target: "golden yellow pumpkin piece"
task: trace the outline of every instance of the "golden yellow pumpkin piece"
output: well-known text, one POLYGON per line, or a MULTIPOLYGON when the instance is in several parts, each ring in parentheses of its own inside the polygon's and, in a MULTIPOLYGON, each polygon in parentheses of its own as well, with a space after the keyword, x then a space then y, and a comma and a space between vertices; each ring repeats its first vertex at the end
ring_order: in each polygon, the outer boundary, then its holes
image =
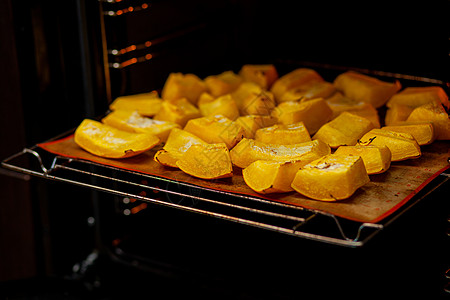
POLYGON ((342 112, 346 111, 354 114, 368 119, 371 121, 375 128, 380 128, 380 120, 378 112, 370 103, 360 101, 358 102, 350 99, 339 92, 337 92, 331 97, 326 99, 327 103, 333 112, 333 119, 340 115, 342 112))
POLYGON ((314 134, 319 128, 330 120, 331 120, 333 112, 326 102, 323 98, 318 98, 302 102, 284 102, 278 105, 273 111, 271 115, 277 118, 279 122, 286 125, 303 122, 310 134, 314 134))
POLYGON ((160 110, 154 117, 155 120, 166 121, 178 124, 182 127, 186 124, 188 120, 195 118, 201 117, 201 114, 197 107, 192 104, 185 98, 179 98, 181 99, 165 100, 163 102, 160 110))
POLYGON ((135 156, 152 148, 159 143, 159 138, 152 134, 146 133, 132 133, 120 130, 97 121, 88 119, 84 119, 77 128, 74 135, 74 140, 76 144, 85 150, 95 155, 108 158, 125 158, 135 156))
POLYGON ((434 128, 431 122, 398 122, 394 125, 386 126, 381 128, 383 129, 391 131, 408 133, 412 135, 420 146, 430 144, 434 141, 436 137, 434 128))
POLYGON ((373 129, 367 133, 360 139, 359 144, 364 146, 366 145, 383 146, 387 146, 391 152, 391 161, 398 161, 417 158, 421 156, 421 151, 420 147, 417 142, 411 134, 405 133, 396 132, 383 129, 373 129))
POLYGON ((243 66, 239 72, 239 75, 246 81, 255 83, 263 89, 268 90, 272 85, 278 77, 277 71, 274 65, 270 64, 262 65, 254 65, 248 64, 243 66))
POLYGON ((369 175, 382 173, 388 170, 390 166, 391 162, 391 153, 389 149, 385 146, 378 146, 370 145, 366 146, 356 145, 354 146, 341 146, 334 152, 335 154, 360 156, 362 159, 365 166, 366 170, 369 175))
POLYGON ((321 80, 319 81, 311 81, 288 90, 282 95, 280 99, 276 100, 280 103, 281 102, 291 101, 308 100, 316 98, 327 98, 331 96, 335 93, 336 89, 332 83, 321 80))
POLYGON ((297 160, 307 162, 307 163, 318 158, 331 153, 330 147, 326 144, 318 140, 291 145, 268 144, 250 139, 243 138, 230 152, 231 159, 234 165, 241 168, 245 168, 255 161, 260 160, 271 160, 284 162, 297 160))
POLYGON ((198 118, 189 120, 184 128, 184 130, 189 132, 199 137, 208 143, 225 143, 229 149, 235 146, 244 136, 244 129, 240 125, 233 121, 225 117, 220 115, 212 116, 198 118))
POLYGON ((216 98, 223 95, 228 94, 236 90, 243 81, 242 77, 236 74, 232 71, 226 71, 222 73, 217 75, 212 75, 205 78, 204 81, 211 95, 216 98))
POLYGON ((363 117, 348 112, 344 112, 331 121, 323 125, 316 133, 313 137, 313 139, 317 139, 326 143, 332 148, 336 148, 345 145, 356 145, 358 140, 367 132, 374 128, 374 127, 371 121, 363 117))
POLYGON ((254 138, 255 133, 258 129, 274 125, 276 124, 278 120, 274 117, 270 116, 258 115, 247 115, 245 116, 241 116, 237 118, 235 122, 239 125, 244 129, 244 137, 249 138, 254 138))
POLYGON ((162 99, 167 100, 173 100, 182 98, 186 98, 190 102, 195 105, 196 105, 199 97, 202 93, 207 91, 207 87, 205 83, 197 76, 193 74, 171 73, 168 77, 166 81, 162 90, 161 95, 162 99))
POLYGON ((205 179, 214 179, 230 177, 233 175, 233 170, 228 147, 223 143, 216 144, 192 145, 186 152, 176 163, 179 168, 184 172, 195 177, 205 179))
POLYGON ((253 82, 243 82, 236 91, 232 92, 232 97, 235 101, 239 109, 241 115, 269 115, 275 106, 275 102, 273 94, 270 92, 263 90, 260 86, 253 82))
POLYGON ((189 147, 200 144, 205 144, 207 143, 195 135, 182 129, 174 128, 170 133, 164 146, 162 150, 158 151, 155 155, 154 160, 166 166, 177 167, 176 161, 182 157, 189 147))
POLYGON ((205 97, 203 97, 202 101, 198 103, 198 107, 200 111, 202 116, 207 116, 222 115, 234 121, 239 115, 239 110, 231 94, 227 94, 210 101, 205 101, 205 97))
POLYGON ((413 110, 406 121, 410 122, 414 122, 423 121, 432 122, 436 135, 436 140, 450 140, 450 121, 449 116, 441 104, 430 103, 418 107, 413 110))
POLYGON ((400 90, 401 86, 400 82, 396 81, 393 83, 385 82, 370 76, 365 75, 352 71, 348 71, 337 76, 334 82, 334 84, 338 90, 351 99, 357 101, 362 101, 370 103, 373 107, 378 108, 384 105, 396 92, 400 90))
POLYGON ((414 108, 405 105, 393 103, 387 110, 386 112, 385 119, 385 125, 394 125, 399 122, 406 121, 409 116, 413 110, 414 108))
POLYGON ((145 117, 141 116, 137 111, 131 111, 117 110, 112 112, 102 119, 102 123, 116 128, 120 130, 131 132, 142 133, 150 133, 159 137, 161 142, 165 142, 170 132, 174 128, 181 128, 178 124, 166 121, 160 121, 145 117))
POLYGON ((279 101, 285 93, 289 90, 307 83, 311 81, 323 81, 323 79, 315 70, 307 68, 299 68, 288 73, 282 76, 275 81, 271 87, 271 91, 274 95, 276 100, 279 101))
POLYGON ((130 95, 117 97, 109 106, 109 109, 113 111, 118 110, 138 111, 141 115, 149 117, 156 115, 159 111, 161 107, 162 99, 158 98, 158 94, 154 91, 153 92, 130 95))
POLYGON ((298 170, 307 163, 303 161, 294 161, 282 162, 262 160, 257 160, 251 164, 242 171, 243 178, 247 185, 253 190, 258 193, 264 194, 273 193, 281 193, 293 191, 291 184, 298 170))
POLYGON ((261 142, 268 144, 281 144, 285 145, 292 144, 297 144, 305 142, 311 141, 310 135, 302 121, 301 122, 288 125, 280 124, 276 124, 272 126, 259 129, 256 131, 254 139, 261 142))
POLYGON ((349 155, 331 154, 314 161, 300 169, 295 176, 291 186, 298 192, 312 199, 324 201, 334 201, 346 199, 353 195, 356 190, 366 184, 370 181, 362 159, 358 156, 349 155))
POLYGON ((425 104, 432 103, 441 104, 448 109, 450 109, 450 103, 447 95, 441 87, 437 86, 430 86, 428 87, 407 87, 402 91, 392 96, 390 100, 386 103, 387 107, 392 107, 392 105, 397 104, 408 106, 414 108, 425 104))

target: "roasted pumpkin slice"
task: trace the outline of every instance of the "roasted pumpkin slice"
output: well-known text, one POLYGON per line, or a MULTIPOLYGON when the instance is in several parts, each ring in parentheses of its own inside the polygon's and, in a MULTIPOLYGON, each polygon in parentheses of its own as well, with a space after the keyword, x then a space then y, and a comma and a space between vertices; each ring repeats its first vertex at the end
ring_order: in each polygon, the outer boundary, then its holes
POLYGON ((116 128, 122 130, 130 132, 143 133, 150 133, 155 135, 159 137, 161 142, 165 142, 170 132, 174 128, 180 128, 180 125, 172 122, 166 121, 160 121, 156 120, 146 117, 141 116, 137 111, 131 111, 117 110, 112 112, 102 119, 102 123, 116 128))
POLYGON ((396 81, 393 83, 382 81, 373 77, 365 75, 352 71, 347 71, 337 76, 334 82, 334 84, 338 90, 351 99, 357 101, 362 101, 370 103, 373 107, 378 108, 384 105, 396 92, 400 90, 401 86, 400 82, 396 81))
POLYGON ((421 156, 421 150, 419 145, 412 135, 407 133, 403 133, 391 131, 383 129, 373 129, 367 133, 360 139, 359 144, 364 146, 367 145, 383 146, 387 146, 391 152, 391 161, 398 161, 417 158, 421 156))
POLYGON ((192 104, 196 105, 199 97, 202 93, 207 91, 207 87, 203 80, 194 74, 170 73, 166 81, 162 90, 161 95, 162 99, 167 100, 173 100, 182 98, 186 98, 192 104))
POLYGON ((201 144, 191 146, 186 152, 176 163, 179 168, 184 172, 192 176, 204 179, 214 179, 230 177, 233 175, 233 170, 228 147, 223 143, 219 143, 217 144, 201 144))
POLYGON ((291 144, 297 144, 305 142, 312 141, 309 133, 303 122, 288 125, 280 124, 276 124, 272 126, 263 128, 257 130, 255 134, 255 140, 260 141, 267 144, 282 144, 286 145, 291 144))
POLYGON ((278 120, 274 117, 270 116, 256 115, 247 115, 245 116, 241 116, 237 118, 235 122, 239 125, 244 129, 244 137, 249 138, 254 138, 255 133, 258 129, 274 125, 276 124, 278 120))
POLYGON ((354 146, 341 146, 334 152, 335 154, 350 155, 360 156, 364 163, 366 170, 369 175, 382 173, 389 169, 391 161, 391 153, 389 149, 385 146, 375 146, 371 145, 367 146, 356 145, 354 146))
POLYGON ((160 111, 154 117, 155 120, 166 121, 179 124, 182 128, 186 124, 188 120, 200 117, 201 114, 197 107, 189 102, 186 98, 178 98, 180 99, 169 100, 165 100, 162 102, 160 111))
POLYGON ((302 102, 294 101, 281 103, 274 109, 271 115, 277 118, 279 122, 286 125, 301 122, 303 122, 310 134, 314 134, 322 125, 331 120, 333 113, 331 109, 323 98, 318 98, 302 102))
POLYGON ((448 114, 444 108, 441 104, 430 103, 418 107, 413 110, 406 121, 410 122, 425 121, 433 123, 433 126, 436 133, 436 140, 450 140, 450 119, 448 114))
POLYGON ((230 94, 226 94, 210 101, 199 101, 198 106, 202 116, 206 116, 223 115, 231 120, 235 120, 239 115, 239 110, 234 100, 230 94))
POLYGON ((409 116, 413 110, 414 108, 405 105, 393 103, 387 110, 386 112, 385 119, 385 125, 394 125, 399 122, 406 121, 409 116))
POLYGON ((146 133, 132 133, 120 130, 97 121, 88 119, 84 119, 77 128, 74 135, 74 140, 80 147, 94 155, 109 158, 125 158, 135 156, 152 148, 159 143, 159 138, 152 134, 146 133))
POLYGON ((176 168, 178 168, 178 166, 176 164, 179 158, 178 156, 171 154, 172 153, 168 151, 163 149, 161 149, 157 151, 154 156, 154 161, 155 161, 164 166, 176 168))
POLYGON ((298 171, 291 185, 294 190, 312 199, 326 201, 334 201, 346 199, 353 195, 356 190, 369 182, 370 180, 366 171, 363 161, 360 156, 349 155, 331 154, 316 160, 306 165, 298 171))
POLYGON ((336 118, 322 126, 313 137, 313 139, 318 139, 328 144, 332 148, 336 148, 343 145, 356 145, 358 140, 366 133, 374 127, 371 121, 363 117, 347 112, 343 112, 336 118))
POLYGON ((278 102, 294 101, 303 100, 308 100, 318 98, 327 98, 331 96, 335 93, 336 89, 332 83, 321 80, 317 81, 311 81, 286 91, 278 102))
POLYGON ((210 94, 214 97, 218 97, 223 95, 228 94, 236 90, 243 81, 243 78, 232 71, 226 71, 222 73, 217 75, 212 75, 205 78, 204 81, 207 87, 210 94))
POLYGON ((231 158, 234 165, 241 168, 246 168, 252 163, 257 160, 267 160, 282 161, 282 162, 299 160, 309 162, 325 155, 330 154, 331 150, 328 145, 318 140, 291 145, 268 144, 250 139, 243 138, 230 152, 231 158))
POLYGON ((395 104, 405 105, 413 108, 427 104, 432 103, 441 104, 448 109, 450 109, 450 103, 447 95, 441 87, 437 86, 431 86, 427 87, 408 87, 396 94, 392 96, 390 100, 386 103, 387 107, 391 107, 395 104))
POLYGON ((420 146, 425 145, 431 144, 435 140, 436 136, 434 128, 432 122, 398 122, 394 125, 386 126, 381 129, 383 129, 398 132, 402 132, 411 134, 416 140, 420 146))
POLYGON ((193 119, 188 121, 184 129, 184 130, 189 132, 199 137, 208 143, 225 143, 229 149, 235 146, 244 136, 244 129, 240 125, 233 121, 221 115, 212 116, 204 117, 193 119))
POLYGON ((264 194, 273 193, 281 193, 293 191, 291 184, 298 170, 307 163, 304 161, 291 161, 285 162, 262 160, 257 160, 251 164, 242 171, 243 178, 247 185, 253 190, 258 193, 264 194))
POLYGON ((239 72, 239 75, 246 81, 255 83, 263 89, 268 90, 272 85, 278 77, 277 71, 274 65, 270 64, 260 65, 256 65, 248 64, 243 66, 239 72))
POLYGON ((273 84, 270 91, 274 94, 275 98, 279 103, 282 98, 284 94, 288 91, 292 89, 305 84, 312 81, 323 81, 323 79, 315 70, 307 68, 300 68, 292 71, 282 76, 276 80, 273 84))
POLYGON ((109 107, 111 111, 119 110, 138 111, 138 113, 144 116, 151 117, 157 114, 161 107, 162 100, 158 96, 157 92, 151 92, 138 94, 133 95, 121 96, 117 98, 111 103, 109 107))

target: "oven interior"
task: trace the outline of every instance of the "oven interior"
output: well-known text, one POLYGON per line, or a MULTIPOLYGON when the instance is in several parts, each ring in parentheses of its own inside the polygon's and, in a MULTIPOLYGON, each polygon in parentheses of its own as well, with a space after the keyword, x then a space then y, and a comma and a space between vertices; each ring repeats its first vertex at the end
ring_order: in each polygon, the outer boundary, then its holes
MULTIPOLYGON (((245 63, 275 63, 281 75, 297 66, 327 67, 324 77, 330 81, 344 69, 375 70, 434 78, 448 82, 448 33, 445 29, 444 3, 396 3, 381 1, 363 7, 361 3, 331 3, 279 1, 153 1, 123 0, 73 1, 56 2, 50 1, 25 1, 10 4, 14 19, 27 147, 75 128, 82 118, 102 116, 114 97, 160 89, 170 72, 193 73, 203 77, 229 70, 237 71, 245 63)), ((359 297, 367 294, 383 296, 388 292, 397 295, 433 294, 442 297, 448 266, 448 204, 444 202, 449 186, 444 175, 431 186, 421 191, 405 212, 389 220, 389 225, 362 247, 346 247, 285 234, 171 207, 120 195, 113 195, 64 183, 38 178, 31 178, 38 274, 47 277, 62 278, 99 296, 128 297, 142 293, 172 296, 194 295, 244 299, 292 298, 313 293, 319 296, 342 295, 359 297)), ((204 205, 192 197, 136 188, 132 194, 153 193, 150 198, 190 208, 204 205)), ((330 235, 341 235, 334 219, 324 217, 310 223, 313 231, 330 235)), ((220 200, 222 196, 173 184, 166 189, 181 191, 186 194, 220 200)), ((343 226, 354 234, 359 227, 341 220, 343 226)), ((26 165, 36 164, 35 159, 28 159, 26 165)), ((96 179, 86 179, 92 184, 97 184, 96 179)))

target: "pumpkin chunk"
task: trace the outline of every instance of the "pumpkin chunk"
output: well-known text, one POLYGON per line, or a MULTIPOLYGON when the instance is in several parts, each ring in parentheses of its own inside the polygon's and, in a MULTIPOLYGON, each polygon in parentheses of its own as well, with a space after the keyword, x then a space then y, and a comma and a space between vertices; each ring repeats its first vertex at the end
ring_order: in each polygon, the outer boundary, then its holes
POLYGON ((319 128, 331 119, 333 113, 331 109, 323 98, 319 98, 301 102, 296 102, 292 101, 288 102, 284 102, 280 104, 273 110, 272 115, 278 119, 280 123, 287 125, 300 122, 303 122, 310 134, 314 134, 319 128))
POLYGON ((407 120, 408 122, 412 122, 423 121, 432 122, 436 133, 436 140, 450 140, 450 121, 449 116, 441 104, 430 103, 418 107, 413 110, 407 120))
POLYGON ((108 158, 125 158, 135 156, 152 148, 159 143, 159 138, 152 134, 148 133, 132 133, 120 130, 97 121, 88 119, 84 119, 77 128, 74 135, 74 139, 75 143, 85 150, 95 155, 108 158))
POLYGON ((311 81, 301 85, 295 87, 286 91, 278 101, 278 102, 295 101, 304 100, 308 100, 316 98, 327 98, 331 96, 335 93, 336 89, 332 83, 321 80, 316 81, 311 81))
POLYGON ((162 90, 161 95, 164 100, 173 100, 182 98, 186 98, 189 102, 196 105, 199 97, 202 93, 207 91, 207 87, 205 83, 197 76, 193 74, 171 73, 168 77, 166 81, 162 90))
POLYGON ((371 121, 367 119, 348 112, 343 112, 336 118, 322 126, 313 137, 313 139, 318 139, 328 144, 332 148, 336 148, 340 146, 347 145, 356 145, 357 141, 366 133, 374 127, 371 121))
POLYGON ((391 99, 386 103, 387 107, 391 107, 395 104, 405 105, 414 108, 425 104, 432 103, 441 104, 448 109, 450 109, 450 103, 447 95, 441 87, 437 86, 431 86, 427 87, 407 87, 402 91, 392 96, 391 99))
POLYGON ((400 104, 393 103, 387 110, 386 112, 385 119, 385 124, 388 125, 394 125, 398 122, 406 121, 409 116, 413 110, 413 108, 412 107, 400 104))
POLYGON ((189 132, 196 135, 208 143, 225 143, 229 149, 233 148, 244 136, 244 129, 240 125, 233 121, 225 117, 220 115, 204 117, 193 119, 188 121, 184 129, 189 132))
POLYGON ((385 146, 378 146, 370 145, 366 146, 356 145, 354 146, 341 146, 334 152, 335 154, 350 155, 360 156, 362 159, 365 166, 366 170, 369 175, 382 173, 389 169, 391 161, 391 153, 389 149, 385 146))
POLYGON ((396 125, 392 125, 383 127, 382 129, 398 132, 402 132, 411 134, 416 140, 420 146, 430 144, 434 141, 436 137, 435 133, 434 128, 431 122, 397 122, 396 125))
POLYGON ((191 119, 200 117, 201 115, 199 110, 185 98, 179 98, 181 99, 167 100, 163 101, 160 110, 154 117, 155 120, 166 121, 176 123, 180 125, 181 127, 185 126, 186 122, 191 119))
POLYGON ((277 79, 271 87, 271 91, 274 95, 276 100, 279 101, 283 98, 283 96, 287 91, 299 86, 307 83, 311 81, 323 81, 323 79, 315 70, 307 68, 299 68, 288 73, 277 79))
POLYGON ((318 159, 306 165, 298 171, 291 185, 296 191, 312 199, 326 201, 334 201, 349 198, 358 189, 370 181, 362 159, 358 156, 349 155, 331 154, 318 159))
POLYGON ((130 132, 143 133, 150 133, 159 137, 161 142, 165 142, 170 132, 174 128, 181 128, 178 124, 166 121, 160 121, 149 118, 142 116, 136 111, 131 111, 117 110, 112 112, 102 119, 102 123, 116 128, 122 130, 130 132))
POLYGON ((151 117, 155 115, 159 112, 163 100, 159 98, 157 93, 155 91, 147 93, 143 93, 132 95, 122 96, 118 97, 109 105, 109 109, 113 111, 118 110, 138 111, 138 113, 144 116, 151 117))
POLYGON ((271 116, 255 115, 245 115, 247 116, 242 116, 237 118, 235 122, 239 125, 244 129, 244 137, 249 138, 254 138, 255 133, 258 129, 274 125, 279 121, 275 118, 271 116))
POLYGON ((310 134, 302 122, 291 124, 290 125, 278 124, 268 127, 262 128, 257 130, 255 134, 255 140, 260 141, 267 144, 282 144, 286 145, 291 144, 297 144, 309 141, 311 140, 310 134))
POLYGON ((202 115, 205 116, 223 115, 231 120, 235 120, 239 115, 239 111, 237 106, 234 100, 230 94, 226 94, 210 101, 202 101, 198 103, 198 107, 202 115))
POLYGON ((421 156, 421 152, 420 147, 417 142, 411 134, 405 133, 396 132, 383 129, 373 129, 365 134, 360 140, 360 144, 364 145, 387 146, 391 152, 391 161, 399 161, 409 159, 417 158, 421 156))
POLYGON ((220 143, 216 144, 210 144, 194 145, 189 148, 186 152, 176 163, 179 168, 184 172, 192 176, 204 179, 214 179, 230 177, 233 175, 232 170, 233 172, 229 151, 227 147, 224 143, 220 143))
POLYGON ((204 81, 210 93, 214 97, 218 97, 223 95, 228 94, 236 90, 243 81, 242 77, 236 74, 232 71, 226 71, 217 75, 212 75, 205 78, 204 81))
POLYGON ((396 81, 393 83, 385 82, 370 76, 365 75, 352 71, 348 71, 337 76, 334 82, 335 87, 346 96, 353 100, 371 103, 373 107, 378 108, 384 105, 396 92, 400 90, 401 86, 400 82, 396 81))
POLYGON ((154 160, 166 166, 177 167, 176 161, 182 157, 187 150, 193 145, 201 144, 205 144, 207 143, 195 135, 182 129, 174 128, 170 133, 164 146, 163 149, 158 151, 155 155, 154 160))
POLYGON ((298 170, 307 163, 303 161, 292 161, 284 162, 261 160, 257 160, 251 164, 242 171, 243 178, 247 185, 253 190, 258 193, 266 194, 271 193, 280 193, 293 191, 291 184, 298 170))
POLYGON ((277 71, 274 65, 270 64, 260 65, 256 65, 248 64, 242 66, 241 70, 239 71, 239 75, 246 81, 255 83, 263 89, 268 90, 272 85, 278 77, 277 71))
POLYGON ((326 144, 318 140, 291 145, 268 144, 250 139, 243 138, 230 152, 230 154, 233 164, 241 168, 246 168, 252 163, 257 160, 271 160, 284 162, 298 160, 309 162, 322 156, 329 154, 331 151, 330 147, 326 144))

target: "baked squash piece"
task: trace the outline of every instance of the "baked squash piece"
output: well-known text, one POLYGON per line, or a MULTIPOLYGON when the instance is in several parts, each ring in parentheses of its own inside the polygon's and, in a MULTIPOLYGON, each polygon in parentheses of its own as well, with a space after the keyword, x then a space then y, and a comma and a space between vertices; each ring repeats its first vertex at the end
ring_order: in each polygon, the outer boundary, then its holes
POLYGON ((297 144, 305 142, 312 141, 309 133, 303 122, 288 125, 280 124, 276 124, 272 126, 263 128, 257 130, 254 137, 256 141, 260 141, 264 143, 271 144, 282 144, 286 145, 291 144, 297 144))
POLYGON ((436 86, 431 86, 427 87, 408 87, 396 94, 392 96, 385 106, 391 107, 395 104, 405 105, 413 108, 430 103, 441 104, 448 109, 450 109, 450 103, 448 97, 443 88, 436 86))
POLYGON ((255 83, 263 89, 268 91, 269 89, 278 77, 277 71, 274 65, 270 64, 256 65, 248 64, 242 66, 241 70, 239 71, 239 75, 246 81, 255 83))
POLYGON ((294 190, 312 199, 326 201, 334 201, 348 198, 353 195, 356 190, 370 181, 362 159, 358 156, 350 155, 330 154, 314 161, 306 165, 297 172, 291 185, 294 190))
POLYGON ((223 95, 228 94, 236 90, 243 81, 242 77, 236 74, 232 71, 226 71, 222 73, 217 75, 212 75, 205 78, 204 81, 210 94, 214 97, 218 97, 223 95))
POLYGON ((237 118, 235 122, 239 125, 244 129, 244 137, 249 138, 254 138, 255 133, 258 129, 266 127, 275 125, 278 121, 275 117, 262 115, 248 115, 244 116, 241 116, 237 118))
POLYGON ((383 129, 373 129, 367 133, 360 139, 359 144, 364 146, 364 145, 387 146, 391 152, 391 161, 398 161, 417 158, 421 156, 421 150, 419 145, 415 139, 411 134, 407 133, 396 132, 383 129))
POLYGON ((244 138, 229 152, 234 165, 241 168, 245 168, 255 161, 260 160, 270 160, 286 162, 287 161, 295 161, 300 160, 305 162, 309 162, 323 156, 331 153, 330 147, 326 144, 318 140, 291 145, 268 144, 250 139, 244 138))
POLYGON ((436 140, 450 140, 450 121, 449 116, 442 105, 433 103, 429 103, 424 105, 423 105, 416 108, 412 111, 407 120, 409 122, 414 122, 423 121, 432 122, 434 129, 436 133, 436 140))
POLYGON ((174 128, 180 128, 180 125, 172 122, 166 121, 160 121, 145 117, 141 115, 136 111, 115 110, 110 113, 102 119, 102 123, 116 128, 122 130, 130 132, 143 133, 150 133, 155 135, 159 137, 161 142, 165 142, 170 132, 174 128))
POLYGON ((356 145, 358 140, 366 133, 374 127, 371 121, 363 117, 348 112, 344 112, 331 121, 323 125, 316 133, 313 137, 313 139, 317 139, 326 143, 332 148, 336 148, 345 145, 356 145))
POLYGON ((201 96, 202 100, 198 102, 198 107, 202 116, 206 116, 223 115, 231 120, 235 120, 239 115, 239 110, 234 100, 230 94, 226 94, 214 99, 207 101, 203 100, 206 98, 201 96))
POLYGON ((109 106, 109 109, 113 111, 118 110, 138 111, 138 113, 144 116, 151 117, 155 115, 159 112, 163 100, 159 98, 157 92, 153 91, 151 92, 117 97, 109 106))
POLYGON ((295 101, 304 100, 308 100, 316 98, 327 98, 332 96, 336 91, 336 89, 332 83, 321 80, 314 80, 290 89, 284 93, 278 101, 278 102, 295 101))
POLYGON ((291 184, 298 170, 307 163, 304 161, 290 161, 284 162, 264 160, 257 160, 251 164, 242 171, 243 178, 247 185, 253 190, 258 193, 264 194, 273 193, 283 193, 293 191, 291 184))
POLYGON ((189 120, 184 128, 184 130, 189 132, 197 136, 208 143, 225 143, 229 149, 233 148, 244 136, 244 129, 240 125, 233 121, 221 115, 211 116, 198 118, 189 120))
POLYGON ((378 108, 384 105, 394 94, 400 90, 401 86, 400 82, 396 81, 393 83, 382 81, 376 78, 358 73, 353 71, 347 71, 337 76, 334 82, 335 87, 346 96, 355 101, 362 101, 370 103, 373 107, 378 108))
POLYGON ((185 98, 180 98, 178 99, 168 100, 164 100, 161 105, 161 109, 154 117, 155 120, 167 121, 179 124, 182 128, 186 124, 189 119, 197 118, 201 116, 199 109, 185 98))
POLYGON ((378 146, 370 145, 366 146, 357 145, 353 146, 341 146, 334 152, 335 154, 350 155, 360 156, 362 159, 365 166, 366 170, 369 175, 382 173, 388 170, 390 166, 391 162, 391 153, 389 149, 385 146, 378 146))
POLYGON ((393 125, 386 126, 381 129, 383 129, 398 132, 402 132, 411 134, 416 140, 420 146, 425 145, 431 144, 435 140, 436 136, 434 128, 432 122, 408 122, 398 122, 393 125))
POLYGON ((125 158, 135 156, 148 150, 149 150, 159 143, 159 138, 152 134, 148 133, 132 133, 120 130, 97 121, 88 119, 84 119, 74 132, 74 140, 76 144, 85 150, 95 155, 108 158, 125 158))
POLYGON ((323 81, 323 79, 315 70, 308 68, 298 68, 282 76, 276 80, 272 86, 270 91, 274 94, 276 101, 280 102, 286 92, 292 89, 305 84, 312 81, 323 81))
POLYGON ((196 105, 199 97, 202 93, 207 91, 207 87, 203 80, 194 74, 184 74, 179 72, 177 73, 170 73, 163 87, 161 94, 162 99, 167 100, 173 100, 182 98, 186 98, 192 104, 196 105))
POLYGON ((175 164, 184 172, 195 177, 205 179, 214 179, 230 177, 233 175, 233 170, 228 147, 223 143, 219 143, 215 144, 199 144, 191 146, 181 158, 175 164))
POLYGON ((399 122, 406 121, 409 116, 413 110, 415 108, 406 105, 394 103, 386 110, 385 121, 385 125, 394 125, 399 122))
POLYGON ((279 122, 286 125, 303 122, 310 134, 314 134, 322 125, 331 120, 333 113, 331 109, 323 98, 314 99, 303 101, 296 101, 284 102, 280 104, 273 110, 271 115, 277 118, 279 122))

